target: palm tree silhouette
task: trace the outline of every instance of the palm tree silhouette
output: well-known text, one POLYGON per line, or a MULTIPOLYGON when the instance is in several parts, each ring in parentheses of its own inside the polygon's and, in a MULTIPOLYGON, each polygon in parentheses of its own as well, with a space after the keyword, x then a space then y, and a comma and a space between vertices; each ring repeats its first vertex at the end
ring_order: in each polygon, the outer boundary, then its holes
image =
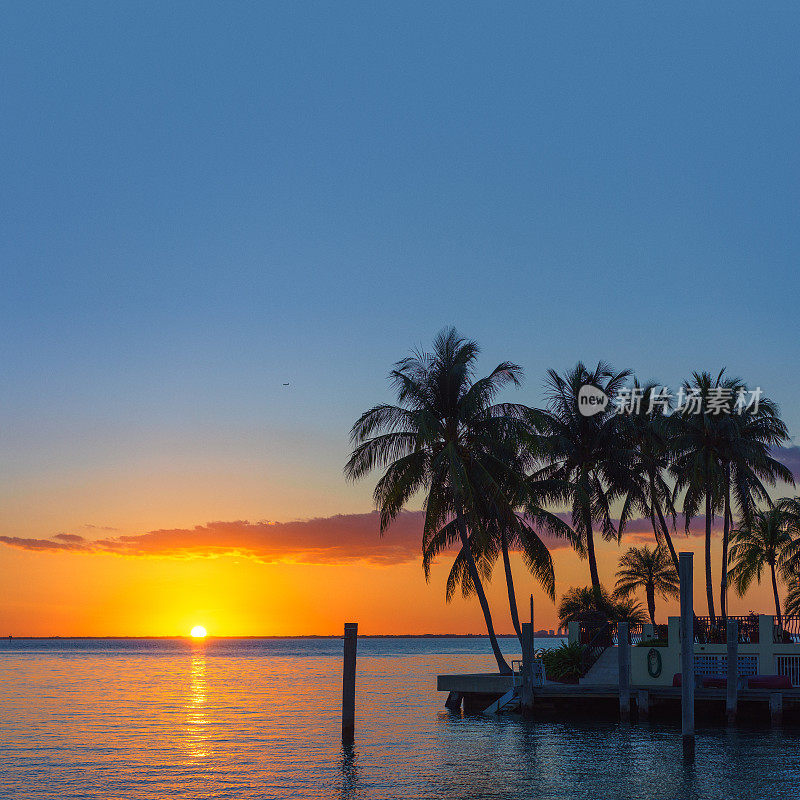
MULTIPOLYGON (((490 517, 481 520, 480 535, 469 536, 472 554, 481 575, 488 581, 498 557, 502 556, 512 623, 521 643, 522 636, 510 558, 510 549, 519 550, 527 568, 551 599, 555 600, 555 576, 550 552, 538 534, 541 530, 574 543, 574 532, 560 517, 544 508, 540 497, 548 493, 548 486, 538 481, 524 480, 524 469, 521 463, 516 470, 511 470, 509 476, 516 485, 512 488, 506 485, 500 495, 509 502, 501 504, 485 504, 490 517)), ((446 587, 446 601, 450 601, 459 588, 465 598, 476 592, 468 566, 466 551, 462 548, 457 554, 449 574, 446 587)), ((423 546, 423 565, 427 579, 434 558, 458 540, 458 532, 455 523, 451 522, 425 539, 423 546)))
POLYGON ((800 497, 781 499, 775 506, 784 514, 785 529, 791 540, 785 544, 780 561, 781 571, 784 579, 788 585, 788 589, 784 604, 786 616, 800 616, 800 562, 800 497))
POLYGON ((668 411, 671 401, 669 397, 658 392, 658 384, 651 382, 641 386, 635 378, 633 390, 639 393, 640 401, 631 411, 623 416, 623 423, 627 426, 632 442, 635 461, 633 469, 635 480, 632 490, 628 492, 620 514, 619 527, 620 534, 635 511, 649 518, 658 546, 665 546, 677 574, 678 559, 664 512, 671 518, 673 530, 677 513, 673 503, 672 492, 664 477, 670 462, 670 451, 673 427, 668 411))
POLYGON ((705 401, 712 388, 734 389, 735 384, 731 381, 722 382, 723 369, 714 381, 709 372, 693 373, 692 381, 683 383, 682 391, 695 399, 672 417, 674 428, 673 448, 675 456, 670 469, 675 478, 674 497, 684 490, 683 509, 687 534, 693 517, 697 516, 703 501, 705 512, 705 531, 704 550, 706 591, 709 616, 713 625, 716 619, 714 605, 711 554, 711 532, 714 515, 724 503, 724 485, 722 460, 723 438, 720 429, 720 415, 712 415, 705 401))
POLYGON ((714 380, 708 372, 694 373, 692 382, 684 383, 684 392, 694 392, 697 403, 672 417, 675 433, 672 443, 676 454, 671 470, 676 479, 674 495, 685 489, 683 505, 687 532, 692 518, 698 514, 702 498, 705 503, 705 569, 709 616, 715 620, 710 553, 712 520, 720 510, 723 516, 722 573, 720 588, 720 612, 725 617, 728 574, 728 540, 733 517, 731 500, 735 500, 741 519, 749 523, 759 500, 771 504, 770 498, 764 483, 774 486, 778 478, 794 484, 791 472, 770 455, 770 448, 787 440, 788 433, 775 405, 767 398, 761 398, 757 409, 736 408, 737 400, 748 388, 739 378, 724 378, 724 368, 714 380), (728 398, 714 406, 709 400, 714 395, 728 398))
POLYGON ((437 335, 431 352, 418 351, 397 363, 389 375, 397 396, 397 405, 382 404, 365 411, 352 427, 351 438, 354 448, 344 471, 350 480, 359 480, 374 468, 386 468, 375 488, 374 497, 380 516, 380 530, 382 534, 415 494, 425 492, 424 538, 428 539, 450 522, 457 533, 466 569, 479 600, 498 667, 503 674, 511 671, 500 650, 473 549, 488 537, 482 525, 489 503, 501 508, 507 518, 513 513, 503 492, 503 485, 513 485, 519 442, 525 429, 525 407, 507 403, 494 404, 497 394, 505 385, 518 385, 523 371, 515 363, 501 362, 489 376, 475 380, 474 371, 479 349, 476 342, 462 338, 452 327, 437 335))
POLYGON ((614 596, 618 598, 627 598, 639 588, 644 589, 650 621, 655 626, 655 598, 657 593, 666 599, 679 596, 679 581, 678 574, 668 553, 660 547, 652 549, 646 546, 629 548, 619 561, 619 568, 616 574, 617 581, 615 585, 614 596))
POLYGON ((772 584, 778 627, 782 628, 782 621, 777 579, 777 571, 785 572, 788 549, 792 543, 787 512, 779 505, 763 511, 755 511, 748 522, 742 522, 732 533, 729 557, 730 568, 728 572, 728 578, 733 584, 737 593, 742 597, 753 581, 760 584, 762 574, 765 569, 769 569, 772 584))
POLYGON ((794 582, 788 589, 784 603, 785 616, 800 616, 800 584, 794 582))
POLYGON ((548 481, 552 488, 549 499, 570 505, 572 516, 572 527, 588 557, 591 582, 599 604, 602 594, 595 549, 593 523, 598 522, 603 539, 618 540, 619 536, 611 514, 611 503, 630 492, 634 484, 632 444, 620 419, 610 402, 604 410, 591 416, 586 416, 580 412, 579 399, 581 388, 588 385, 600 390, 611 400, 630 373, 629 369, 615 374, 609 366, 601 361, 592 372, 581 362, 562 376, 552 369, 548 371, 548 401, 546 409, 534 412, 531 421, 540 433, 540 443, 544 464, 534 476, 535 480, 548 481))
MULTIPOLYGON (((771 455, 771 448, 783 444, 788 438, 788 429, 780 418, 777 406, 769 398, 761 397, 757 408, 736 410, 735 398, 731 401, 730 410, 721 420, 724 503, 724 516, 722 554, 722 576, 720 592, 720 613, 724 618, 727 614, 727 593, 728 539, 733 517, 731 499, 735 501, 740 518, 747 524, 752 524, 759 500, 770 506, 772 502, 764 483, 774 487, 779 479, 794 486, 794 479, 791 471, 771 455)), ((747 387, 741 381, 737 381, 739 391, 747 392, 747 387)))
POLYGON ((572 621, 587 619, 593 620, 604 619, 614 621, 645 622, 647 617, 640 604, 634 600, 628 598, 614 599, 605 588, 601 586, 598 600, 598 593, 594 587, 571 587, 562 597, 559 603, 558 610, 559 625, 564 628, 572 621))

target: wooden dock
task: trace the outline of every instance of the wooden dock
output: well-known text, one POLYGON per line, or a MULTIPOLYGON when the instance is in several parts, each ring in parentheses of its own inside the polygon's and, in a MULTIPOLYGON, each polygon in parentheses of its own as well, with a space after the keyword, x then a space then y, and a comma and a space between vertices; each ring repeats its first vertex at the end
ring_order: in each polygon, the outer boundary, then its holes
MULTIPOLYGON (((617 685, 582 685, 548 682, 542 686, 534 688, 533 716, 543 718, 619 718, 619 689, 617 685)), ((451 699, 447 707, 455 711, 463 705, 464 713, 480 713, 512 688, 512 677, 493 673, 442 674, 437 676, 437 691, 450 693, 451 698, 460 698, 458 705, 451 699)), ((800 722, 800 688, 775 690, 765 689, 740 689, 738 693, 738 717, 739 721, 781 723, 785 721, 800 722)), ((639 720, 660 719, 679 719, 681 712, 681 688, 668 686, 647 688, 633 685, 631 689, 632 706, 639 720)), ((695 692, 695 702, 699 718, 715 724, 726 720, 726 689, 698 688, 695 692)))

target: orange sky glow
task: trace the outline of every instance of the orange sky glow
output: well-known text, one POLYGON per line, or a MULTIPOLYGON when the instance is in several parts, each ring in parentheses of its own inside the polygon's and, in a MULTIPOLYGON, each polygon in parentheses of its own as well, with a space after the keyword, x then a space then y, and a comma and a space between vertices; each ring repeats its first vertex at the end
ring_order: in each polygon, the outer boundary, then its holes
MULTIPOLYGON (((345 515, 279 524, 228 522, 131 534, 93 529, 46 538, 0 537, 0 567, 7 580, 0 607, 1 635, 127 635, 186 635, 195 624, 204 624, 211 636, 339 634, 344 620, 357 620, 363 634, 479 633, 485 630, 477 602, 456 597, 450 605, 444 602, 444 585, 450 561, 444 556, 435 567, 429 584, 425 583, 418 554, 420 514, 406 513, 381 540, 374 514, 345 515)), ((534 592, 536 628, 556 628, 555 606, 527 574, 519 557, 513 556, 518 603, 527 614, 527 597, 534 592)), ((550 542, 556 569, 558 595, 570 586, 588 584, 588 565, 561 543, 550 542)), ((620 553, 630 544, 652 541, 652 536, 641 523, 628 533, 621 549, 614 543, 598 544, 601 579, 610 586, 620 553)), ((704 603, 701 520, 692 536, 676 533, 676 548, 695 551, 695 601, 702 614, 704 603)), ((512 632, 502 571, 498 566, 488 592, 498 632, 512 632)), ((743 613, 751 609, 772 611, 769 584, 753 588, 745 598, 731 597, 731 611, 743 613)), ((675 602, 657 601, 657 617, 677 612, 675 602)), ((715 596, 719 572, 718 546, 714 548, 715 596)))

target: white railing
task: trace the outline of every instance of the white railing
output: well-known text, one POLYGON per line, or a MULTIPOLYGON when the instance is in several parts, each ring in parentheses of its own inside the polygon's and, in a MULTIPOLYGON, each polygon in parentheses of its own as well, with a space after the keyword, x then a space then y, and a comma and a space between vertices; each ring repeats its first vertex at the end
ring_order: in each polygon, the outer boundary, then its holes
MULTIPOLYGON (((544 685, 545 677, 545 670, 544 663, 540 660, 535 660, 532 666, 532 670, 533 686, 540 687, 544 685)), ((512 679, 512 687, 518 686, 517 679, 519 676, 519 685, 522 686, 522 672, 523 660, 519 659, 511 659, 512 679)))
MULTIPOLYGON (((704 654, 695 656, 695 673, 700 676, 711 677, 727 677, 727 654, 704 654)), ((759 657, 755 655, 744 655, 740 654, 737 659, 738 675, 743 678, 759 675, 759 657)))
POLYGON ((787 676, 790 680, 793 686, 800 686, 800 656, 792 655, 780 655, 775 657, 777 674, 787 676))

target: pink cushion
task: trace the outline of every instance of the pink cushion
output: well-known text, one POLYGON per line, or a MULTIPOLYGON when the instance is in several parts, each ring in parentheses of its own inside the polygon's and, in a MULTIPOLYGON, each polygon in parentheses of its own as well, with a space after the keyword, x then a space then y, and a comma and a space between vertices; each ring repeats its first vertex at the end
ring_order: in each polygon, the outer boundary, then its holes
POLYGON ((748 679, 748 688, 753 689, 791 689, 792 685, 788 676, 770 675, 759 675, 748 679))

